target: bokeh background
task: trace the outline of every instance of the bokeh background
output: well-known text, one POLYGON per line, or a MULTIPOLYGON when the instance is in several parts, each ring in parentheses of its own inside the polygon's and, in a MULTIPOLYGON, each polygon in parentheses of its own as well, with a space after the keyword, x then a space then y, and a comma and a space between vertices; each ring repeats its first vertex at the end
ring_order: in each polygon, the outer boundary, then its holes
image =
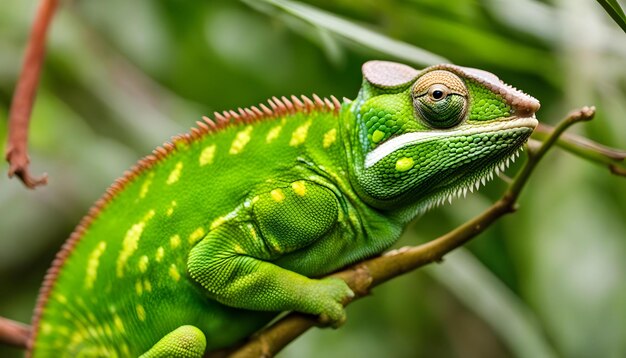
MULTIPOLYGON (((193 125, 204 113, 257 104, 274 95, 309 94, 354 98, 361 83, 360 64, 369 59, 395 60, 421 67, 440 60, 485 69, 541 100, 540 121, 553 124, 572 109, 593 103, 599 109, 595 121, 575 127, 574 131, 610 146, 626 148, 626 36, 594 0, 454 0, 369 0, 309 1, 305 4, 282 1, 168 1, 84 0, 64 2, 54 21, 48 41, 48 52, 31 125, 31 156, 34 173, 48 172, 50 185, 31 191, 0 174, 0 315, 28 323, 41 280, 56 251, 91 204, 117 176, 154 147, 193 125)), ((626 180, 609 174, 607 169, 556 149, 545 158, 522 195, 519 212, 503 219, 466 247, 445 258, 444 264, 424 268, 375 289, 373 295, 348 307, 349 322, 340 330, 313 330, 291 345, 281 357, 626 357, 626 180)), ((4 143, 8 109, 36 6, 36 0, 3 0, 0 9, 0 143, 4 143)), ((498 178, 480 193, 432 211, 410 227, 398 246, 425 242, 448 231, 484 209, 502 193, 507 184, 498 178)), ((22 356, 21 351, 0 346, 1 357, 22 356)), ((518 166, 506 171, 511 176, 518 166)))

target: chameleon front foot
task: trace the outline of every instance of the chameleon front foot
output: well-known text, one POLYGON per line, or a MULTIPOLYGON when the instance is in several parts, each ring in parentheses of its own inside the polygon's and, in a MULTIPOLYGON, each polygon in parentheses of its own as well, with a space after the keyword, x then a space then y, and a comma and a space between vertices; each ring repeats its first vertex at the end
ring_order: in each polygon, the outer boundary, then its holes
POLYGON ((316 298, 311 301, 311 311, 315 311, 319 310, 319 321, 322 326, 329 326, 337 328, 344 324, 346 320, 346 313, 344 307, 345 301, 354 297, 354 293, 343 280, 332 278, 328 278, 320 280, 315 292, 311 295, 316 298))
POLYGON ((147 352, 140 356, 143 358, 161 358, 169 357, 192 358, 199 358, 203 356, 206 346, 206 339, 204 333, 196 327, 189 325, 180 327, 166 335, 160 340, 147 352))

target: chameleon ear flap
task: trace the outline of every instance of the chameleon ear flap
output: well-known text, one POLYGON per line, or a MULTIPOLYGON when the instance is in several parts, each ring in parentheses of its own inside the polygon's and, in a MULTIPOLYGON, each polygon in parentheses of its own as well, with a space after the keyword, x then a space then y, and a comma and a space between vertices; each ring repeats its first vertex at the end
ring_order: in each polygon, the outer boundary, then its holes
POLYGON ((376 87, 387 89, 396 88, 411 83, 416 79, 420 72, 409 66, 398 63, 386 61, 368 61, 362 65, 362 72, 366 81, 376 87))

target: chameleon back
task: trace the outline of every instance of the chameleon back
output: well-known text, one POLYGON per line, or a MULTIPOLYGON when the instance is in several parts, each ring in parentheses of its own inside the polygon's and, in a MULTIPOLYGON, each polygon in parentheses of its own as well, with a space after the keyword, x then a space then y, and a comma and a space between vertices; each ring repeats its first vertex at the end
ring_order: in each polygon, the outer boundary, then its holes
POLYGON ((39 298, 34 321, 35 333, 30 343, 33 357, 58 356, 61 351, 68 356, 137 356, 146 351, 164 335, 182 324, 194 325, 206 333, 209 348, 221 347, 233 343, 255 331, 273 317, 275 313, 242 310, 228 307, 209 299, 204 291, 188 277, 186 268, 189 251, 211 229, 236 212, 247 190, 274 178, 274 174, 294 166, 298 158, 308 158, 328 168, 341 168, 345 160, 338 136, 339 102, 315 98, 315 103, 307 98, 284 98, 269 101, 271 109, 264 106, 216 115, 216 122, 207 119, 188 135, 178 137, 139 162, 136 167, 115 183, 90 211, 63 247, 47 276, 39 298))

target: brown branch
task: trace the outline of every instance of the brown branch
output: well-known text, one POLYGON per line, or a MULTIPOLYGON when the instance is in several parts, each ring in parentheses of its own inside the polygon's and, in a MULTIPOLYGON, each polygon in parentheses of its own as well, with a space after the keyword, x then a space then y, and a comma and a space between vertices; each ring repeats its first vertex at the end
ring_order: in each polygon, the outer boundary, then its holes
MULTIPOLYGON (((430 263, 441 261, 444 255, 461 246, 476 236, 504 215, 515 211, 517 198, 538 163, 547 151, 551 148, 566 129, 576 122, 589 120, 593 118, 596 110, 592 107, 585 107, 569 114, 551 133, 541 145, 535 149, 529 149, 529 159, 500 199, 481 214, 441 237, 416 247, 403 248, 363 262, 330 276, 344 279, 355 292, 356 296, 353 300, 365 295, 374 287, 390 279, 430 263)), ((254 336, 247 342, 230 350, 223 350, 208 355, 213 358, 227 356, 235 358, 254 357, 272 357, 289 343, 318 323, 315 317, 293 312, 254 336)))
POLYGON ((609 167, 610 172, 613 174, 620 176, 626 177, 626 168, 621 167, 615 164, 610 164, 609 167))
POLYGON ((9 164, 9 178, 16 174, 26 186, 31 189, 47 183, 47 175, 45 174, 38 178, 31 176, 29 169, 29 159, 27 146, 28 140, 28 128, 45 52, 45 39, 50 23, 58 4, 58 0, 42 0, 38 9, 30 36, 25 55, 22 71, 18 80, 10 109, 8 135, 5 157, 9 164))
MULTIPOLYGON (((582 158, 602 165, 606 165, 613 174, 622 176, 626 176, 626 167, 623 166, 626 159, 626 151, 620 150, 602 145, 586 138, 570 133, 565 133, 558 139, 557 144, 564 149, 582 158)), ((548 125, 540 124, 533 133, 533 137, 544 141, 550 134, 555 129, 548 125)))
POLYGON ((11 320, 6 318, 0 317, 0 342, 19 348, 26 348, 27 342, 29 338, 31 329, 28 325, 11 320))

